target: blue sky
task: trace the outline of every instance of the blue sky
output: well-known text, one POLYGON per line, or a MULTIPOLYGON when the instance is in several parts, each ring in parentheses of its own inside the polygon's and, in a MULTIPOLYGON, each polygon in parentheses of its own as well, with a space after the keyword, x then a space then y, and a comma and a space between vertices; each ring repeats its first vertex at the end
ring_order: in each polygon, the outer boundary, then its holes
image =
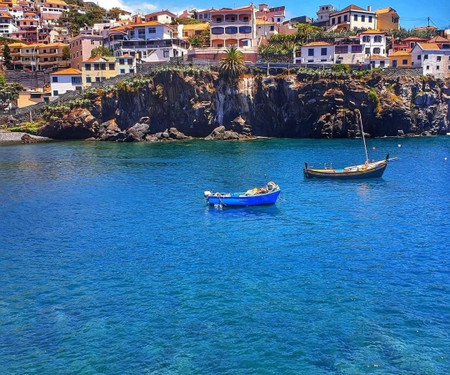
MULTIPOLYGON (((287 18, 305 15, 316 18, 316 12, 320 5, 333 4, 338 10, 352 4, 365 8, 369 5, 374 9, 390 6, 397 10, 400 16, 400 25, 405 28, 409 29, 418 26, 427 26, 427 17, 430 17, 433 24, 440 28, 450 28, 450 0, 417 0, 387 1, 387 0, 363 2, 338 0, 334 1, 323 1, 311 0, 306 3, 296 0, 276 0, 277 1, 266 1, 270 7, 285 5, 287 18)), ((116 6, 136 11, 139 9, 141 12, 146 13, 163 9, 168 9, 175 13, 180 12, 185 9, 189 9, 194 7, 198 9, 230 7, 239 7, 248 5, 250 1, 236 0, 171 0, 159 1, 146 0, 142 1, 134 0, 98 0, 99 5, 108 8, 116 6)), ((255 6, 260 2, 254 2, 255 6)))

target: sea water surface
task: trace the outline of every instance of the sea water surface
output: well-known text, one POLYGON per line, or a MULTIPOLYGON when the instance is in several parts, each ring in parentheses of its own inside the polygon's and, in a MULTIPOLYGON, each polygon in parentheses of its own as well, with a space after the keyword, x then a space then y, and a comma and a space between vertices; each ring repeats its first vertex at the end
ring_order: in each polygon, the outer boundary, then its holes
POLYGON ((158 144, 132 144, 74 142, 0 146, 0 374, 450 374, 450 269, 449 265, 450 221, 450 137, 427 138, 367 140, 372 159, 383 159, 388 152, 398 159, 390 163, 382 179, 349 182, 304 180, 301 172, 304 160, 318 167, 331 162, 337 167, 363 162, 364 156, 361 140, 259 140, 248 143, 195 141, 158 144), (272 179, 283 189, 276 206, 252 208, 223 209, 205 206, 203 190, 240 191, 263 184, 272 179))

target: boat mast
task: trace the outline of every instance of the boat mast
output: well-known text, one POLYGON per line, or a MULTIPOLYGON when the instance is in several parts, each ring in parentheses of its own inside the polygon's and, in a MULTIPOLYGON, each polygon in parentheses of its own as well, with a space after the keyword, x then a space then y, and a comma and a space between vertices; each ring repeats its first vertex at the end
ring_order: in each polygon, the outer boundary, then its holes
POLYGON ((369 159, 367 147, 364 132, 362 118, 361 112, 360 112, 358 108, 356 111, 357 111, 359 115, 359 119, 362 136, 363 141, 364 145, 366 160, 367 163, 369 163, 369 159))

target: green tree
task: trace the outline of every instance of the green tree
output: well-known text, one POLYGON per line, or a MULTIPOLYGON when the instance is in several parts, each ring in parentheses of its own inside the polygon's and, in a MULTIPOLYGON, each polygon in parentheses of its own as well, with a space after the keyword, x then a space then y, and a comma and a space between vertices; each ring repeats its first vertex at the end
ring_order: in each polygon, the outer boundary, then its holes
POLYGON ((107 48, 103 46, 101 46, 94 48, 91 52, 91 57, 102 56, 108 57, 109 56, 113 56, 113 55, 112 51, 107 48))
POLYGON ((235 83, 239 77, 245 70, 244 56, 243 53, 233 46, 228 49, 224 58, 221 59, 219 65, 219 70, 221 77, 231 83, 235 83))
POLYGON ((116 20, 119 20, 121 15, 125 12, 121 9, 117 7, 112 7, 108 12, 108 16, 116 20))
POLYGON ((14 102, 18 99, 19 95, 19 93, 23 90, 23 86, 21 84, 17 83, 7 83, 3 76, 0 76, 0 90, 0 107, 1 105, 4 109, 5 108, 10 104, 8 103, 14 102))
POLYGON ((11 65, 11 57, 10 46, 9 48, 8 44, 5 44, 3 51, 3 59, 4 65, 5 65, 7 69, 9 69, 11 65))
POLYGON ((62 51, 63 55, 62 57, 64 61, 70 60, 71 55, 70 54, 70 48, 67 46, 65 46, 62 51))

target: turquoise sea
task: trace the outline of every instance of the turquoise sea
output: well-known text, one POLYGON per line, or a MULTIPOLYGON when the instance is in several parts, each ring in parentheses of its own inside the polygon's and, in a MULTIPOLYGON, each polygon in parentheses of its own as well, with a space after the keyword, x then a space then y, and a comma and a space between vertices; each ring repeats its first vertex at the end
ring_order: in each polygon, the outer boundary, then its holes
POLYGON ((0 374, 293 374, 310 375, 347 374, 450 374, 450 137, 368 139, 372 159, 383 159, 388 152, 398 159, 390 163, 382 179, 348 182, 303 180, 302 171, 304 160, 318 167, 331 162, 337 167, 364 161, 362 140, 298 140, 272 139, 237 143, 197 141, 160 144, 133 144, 70 142, 0 146, 0 374), (263 184, 274 179, 283 189, 276 206, 224 210, 205 206, 203 190, 240 191, 263 184))

